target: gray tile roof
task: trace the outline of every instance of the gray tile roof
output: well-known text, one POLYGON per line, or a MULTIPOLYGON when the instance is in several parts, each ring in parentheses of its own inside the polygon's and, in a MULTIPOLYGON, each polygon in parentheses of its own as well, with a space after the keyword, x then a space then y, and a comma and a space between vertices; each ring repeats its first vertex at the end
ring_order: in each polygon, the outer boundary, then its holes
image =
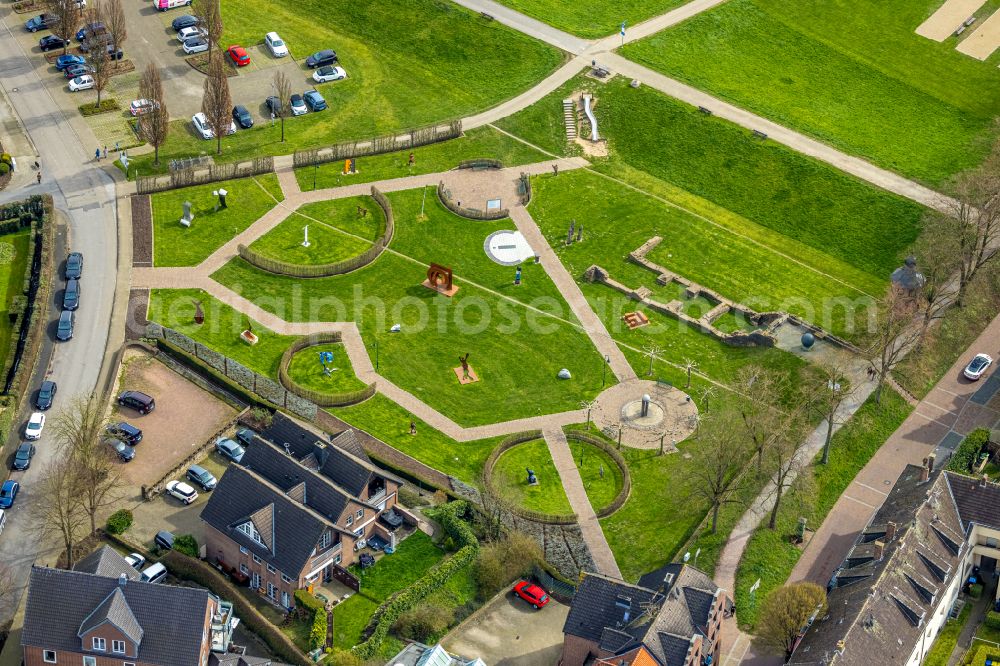
MULTIPOLYGON (((210 596, 204 589, 146 583, 138 580, 129 580, 121 590, 121 602, 116 601, 104 613, 121 621, 121 603, 128 607, 142 633, 136 661, 165 666, 188 666, 199 663, 202 637, 210 596)), ((81 643, 78 633, 85 620, 103 605, 119 587, 119 579, 80 571, 35 567, 31 570, 21 645, 46 649, 81 652, 81 643)))
POLYGON ((946 473, 951 493, 960 512, 963 528, 967 528, 972 523, 1000 530, 1000 484, 994 483, 983 484, 981 480, 958 474, 946 473))
POLYGON ((123 588, 120 584, 81 624, 78 633, 81 638, 103 624, 109 623, 121 630, 123 634, 136 644, 140 643, 144 632, 124 597, 123 588))
POLYGON ((104 546, 76 563, 73 569, 99 575, 117 578, 124 573, 131 580, 140 579, 140 573, 129 564, 122 555, 109 546, 104 546))
POLYGON ((286 664, 274 661, 268 658, 257 657, 232 653, 211 653, 208 662, 208 666, 289 666, 286 664))
MULTIPOLYGON (((579 585, 563 628, 564 633, 600 643, 607 629, 636 636, 635 625, 636 620, 642 618, 647 604, 662 601, 662 595, 651 590, 616 579, 597 574, 587 573, 579 585)), ((644 625, 648 625, 650 620, 646 619, 644 625)))
POLYGON ((372 475, 371 470, 360 464, 359 461, 345 451, 335 446, 330 445, 322 447, 316 455, 321 464, 318 472, 349 492, 356 497, 361 495, 367 486, 372 475))

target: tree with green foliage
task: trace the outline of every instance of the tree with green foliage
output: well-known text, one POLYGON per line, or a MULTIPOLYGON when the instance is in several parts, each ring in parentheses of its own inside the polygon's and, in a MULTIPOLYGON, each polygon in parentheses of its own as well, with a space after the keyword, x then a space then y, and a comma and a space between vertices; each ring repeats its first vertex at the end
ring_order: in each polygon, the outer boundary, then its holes
POLYGON ((826 592, 818 585, 808 582, 800 582, 776 588, 767 596, 760 610, 757 632, 762 643, 774 649, 783 651, 786 658, 790 656, 796 641, 806 628, 811 618, 821 617, 825 614, 827 606, 826 592))

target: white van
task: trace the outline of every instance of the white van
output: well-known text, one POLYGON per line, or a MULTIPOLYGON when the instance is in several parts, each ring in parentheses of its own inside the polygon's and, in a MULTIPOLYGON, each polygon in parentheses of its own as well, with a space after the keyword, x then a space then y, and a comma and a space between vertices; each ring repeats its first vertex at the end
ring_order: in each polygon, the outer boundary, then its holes
POLYGON ((191 6, 191 0, 153 0, 154 7, 160 11, 165 11, 172 8, 191 6))
POLYGON ((155 563, 144 570, 141 575, 141 579, 143 582, 156 583, 162 582, 166 577, 168 572, 165 566, 160 563, 155 563))

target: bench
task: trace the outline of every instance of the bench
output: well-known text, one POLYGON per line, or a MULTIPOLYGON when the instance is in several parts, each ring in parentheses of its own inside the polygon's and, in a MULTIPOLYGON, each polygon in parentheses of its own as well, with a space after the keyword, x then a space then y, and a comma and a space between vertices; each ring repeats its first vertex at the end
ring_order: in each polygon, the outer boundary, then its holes
POLYGON ((967 27, 972 25, 977 19, 977 17, 973 16, 969 17, 964 23, 964 27, 965 25, 967 27))
POLYGON ((953 34, 956 37, 961 35, 966 29, 966 25, 962 24, 959 28, 957 28, 953 34))
POLYGON ((752 135, 756 138, 763 139, 767 139, 767 134, 759 130, 754 129, 753 131, 752 129, 752 135))
POLYGON ((698 111, 706 115, 712 115, 712 111, 709 109, 703 106, 698 106, 698 111))
POLYGON ((670 381, 663 379, 657 379, 656 384, 657 388, 666 389, 672 389, 673 385, 670 381))
POLYGON ((485 19, 491 21, 495 20, 495 17, 488 13, 484 11, 480 12, 480 16, 485 19))

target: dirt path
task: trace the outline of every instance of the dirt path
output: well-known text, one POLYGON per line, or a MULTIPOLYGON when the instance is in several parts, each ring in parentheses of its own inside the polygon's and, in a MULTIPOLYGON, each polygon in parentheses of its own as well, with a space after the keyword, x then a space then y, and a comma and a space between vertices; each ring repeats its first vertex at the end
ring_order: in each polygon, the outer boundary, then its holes
POLYGON ((962 23, 974 14, 987 0, 947 0, 914 31, 919 35, 940 42, 951 36, 962 23))
POLYGON ((980 60, 986 60, 1000 45, 1000 9, 988 18, 970 35, 961 41, 955 49, 960 52, 980 60))

